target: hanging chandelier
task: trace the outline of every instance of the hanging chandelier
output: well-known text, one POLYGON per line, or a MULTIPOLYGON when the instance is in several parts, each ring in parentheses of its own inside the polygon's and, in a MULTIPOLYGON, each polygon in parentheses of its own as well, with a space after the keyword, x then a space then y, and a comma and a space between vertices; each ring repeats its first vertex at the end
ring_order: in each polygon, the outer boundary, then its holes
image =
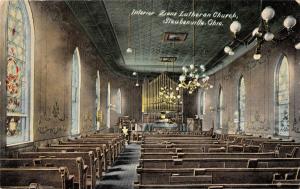
POLYGON ((199 88, 206 89, 213 88, 213 85, 209 84, 209 76, 205 75, 204 73, 205 69, 204 65, 201 65, 198 67, 193 64, 192 63, 189 67, 183 66, 182 69, 183 72, 181 76, 180 74, 178 88, 176 89, 182 88, 188 90, 188 93, 191 94, 197 89, 199 88))
MULTIPOLYGON (((291 15, 287 16, 284 20, 283 23, 284 29, 280 31, 280 36, 276 36, 272 33, 269 25, 269 21, 273 19, 275 15, 275 11, 271 6, 267 6, 262 10, 261 15, 261 20, 259 26, 254 29, 252 33, 252 36, 257 42, 255 53, 252 57, 256 60, 258 60, 262 57, 261 52, 262 44, 266 42, 274 41, 276 42, 284 40, 290 37, 293 41, 295 45, 295 47, 298 51, 300 48, 300 39, 295 36, 291 35, 294 33, 293 28, 296 24, 297 23, 296 18, 291 15)), ((234 55, 234 52, 231 47, 234 43, 235 41, 241 43, 245 44, 246 43, 242 41, 237 38, 237 33, 239 33, 242 27, 240 23, 237 21, 233 21, 230 26, 230 30, 234 35, 234 41, 232 41, 229 45, 224 47, 224 52, 229 55, 234 55)), ((299 0, 295 1, 299 2, 299 0)))
MULTIPOLYGON (((193 25, 193 63, 188 67, 184 66, 182 67, 182 71, 183 71, 179 78, 179 83, 177 88, 175 89, 177 90, 181 89, 180 88, 188 90, 188 93, 191 94, 197 89, 199 88, 206 89, 213 88, 213 86, 208 82, 210 77, 204 74, 205 70, 205 66, 201 64, 200 66, 196 66, 195 63, 195 25, 193 25)), ((193 1, 193 11, 195 11, 195 5, 194 0, 193 1)))
POLYGON ((181 104, 182 102, 181 97, 179 93, 179 90, 175 91, 174 91, 172 87, 170 87, 164 86, 166 87, 161 87, 160 89, 158 98, 159 102, 163 103, 164 104, 181 104))

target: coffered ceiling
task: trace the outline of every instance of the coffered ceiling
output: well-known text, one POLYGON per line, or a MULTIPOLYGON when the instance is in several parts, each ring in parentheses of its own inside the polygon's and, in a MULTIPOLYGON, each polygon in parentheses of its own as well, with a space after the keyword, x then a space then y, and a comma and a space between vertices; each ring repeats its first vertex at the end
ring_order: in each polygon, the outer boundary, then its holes
POLYGON ((238 36, 241 39, 245 39, 260 22, 260 14, 262 7, 270 5, 275 9, 276 15, 270 24, 272 29, 277 31, 285 16, 292 14, 299 17, 299 6, 292 0, 265 1, 255 0, 165 0, 105 0, 101 1, 65 1, 74 14, 92 41, 105 62, 114 70, 126 74, 136 71, 148 73, 156 73, 166 71, 173 71, 177 72, 181 71, 181 66, 193 63, 193 49, 195 49, 195 64, 204 64, 209 69, 217 64, 223 58, 227 56, 222 49, 234 39, 229 30, 229 26, 233 20, 238 20, 242 25, 242 29, 238 36), (196 13, 206 13, 212 15, 209 17, 203 17, 195 18, 196 21, 205 23, 205 26, 195 26, 194 31, 192 25, 171 24, 170 20, 194 21, 194 17, 181 17, 179 13, 190 13, 193 9, 193 5, 196 13), (178 33, 187 33, 186 40, 182 42, 167 42, 163 40, 165 32, 178 33), (173 67, 173 63, 161 63, 160 57, 177 57, 173 67), (224 15, 229 14, 237 15, 233 18, 219 18, 224 15), (170 12, 171 16, 159 15, 163 11, 170 12), (129 46, 133 49, 133 53, 127 53, 126 50, 129 46), (221 26, 211 25, 214 23, 221 23, 221 26))

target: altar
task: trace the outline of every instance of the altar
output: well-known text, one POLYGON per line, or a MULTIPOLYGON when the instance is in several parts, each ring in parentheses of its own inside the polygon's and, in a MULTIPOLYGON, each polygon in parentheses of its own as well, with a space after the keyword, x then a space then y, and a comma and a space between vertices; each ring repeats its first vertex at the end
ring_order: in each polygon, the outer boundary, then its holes
POLYGON ((178 130, 178 125, 176 123, 172 122, 168 119, 162 119, 158 120, 152 123, 144 123, 143 126, 143 131, 146 132, 164 131, 174 131, 178 130))

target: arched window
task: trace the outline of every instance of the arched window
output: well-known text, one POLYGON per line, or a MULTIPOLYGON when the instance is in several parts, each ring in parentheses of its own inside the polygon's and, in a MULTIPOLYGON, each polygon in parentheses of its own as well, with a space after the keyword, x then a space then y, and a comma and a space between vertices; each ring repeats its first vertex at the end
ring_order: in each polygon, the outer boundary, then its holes
POLYGON ((244 77, 242 76, 239 81, 238 88, 238 128, 237 130, 241 132, 244 132, 245 116, 245 102, 246 104, 245 97, 245 88, 244 77))
POLYGON ((117 92, 116 108, 117 113, 120 114, 121 114, 122 101, 122 97, 120 87, 117 92))
POLYGON ((277 65, 276 72, 276 78, 275 76, 276 82, 275 80, 276 86, 275 95, 276 101, 275 114, 276 112, 275 129, 275 133, 276 135, 285 136, 289 136, 289 70, 287 58, 284 56, 281 60, 281 62, 277 65))
POLYGON ((97 71, 96 86, 96 99, 95 103, 96 107, 96 125, 98 131, 100 128, 100 111, 101 113, 100 106, 100 75, 99 71, 97 71))
POLYGON ((15 144, 32 140, 32 132, 33 98, 33 78, 34 71, 33 58, 32 54, 34 49, 32 39, 33 41, 33 28, 30 8, 27 2, 19 0, 14 1, 9 1, 8 4, 6 36, 7 62, 6 91, 7 89, 7 121, 6 119, 7 127, 7 145, 15 144))
POLYGON ((204 91, 202 91, 201 96, 201 104, 200 111, 201 115, 204 115, 205 113, 205 106, 206 96, 206 92, 204 91))
POLYGON ((221 86, 220 85, 219 92, 218 100, 217 111, 217 128, 220 129, 222 128, 223 124, 222 122, 223 118, 223 91, 221 86))
POLYGON ((204 115, 205 113, 205 104, 206 92, 202 90, 199 90, 198 93, 198 108, 197 112, 198 110, 198 115, 201 116, 199 115, 204 115))
POLYGON ((81 78, 81 72, 80 57, 78 48, 76 48, 73 54, 72 67, 72 117, 71 130, 71 134, 79 134, 80 130, 80 98, 81 78))
POLYGON ((110 128, 110 116, 111 104, 110 89, 110 82, 108 82, 107 87, 107 116, 106 114, 107 121, 106 119, 107 128, 110 128))

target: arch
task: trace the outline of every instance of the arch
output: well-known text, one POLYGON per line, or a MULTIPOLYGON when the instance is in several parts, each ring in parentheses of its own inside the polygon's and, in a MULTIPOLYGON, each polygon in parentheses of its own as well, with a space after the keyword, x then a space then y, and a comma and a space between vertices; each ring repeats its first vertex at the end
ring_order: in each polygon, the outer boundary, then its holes
POLYGON ((238 83, 238 104, 238 125, 237 132, 244 132, 245 120, 245 108, 246 100, 245 85, 244 78, 245 77, 241 76, 238 83))
POLYGON ((206 114, 205 113, 205 105, 206 95, 206 91, 202 90, 198 90, 198 109, 197 107, 198 116, 206 114))
POLYGON ((110 88, 110 82, 108 82, 107 87, 107 109, 106 122, 107 128, 110 128, 110 116, 111 110, 110 112, 111 108, 111 103, 110 88))
POLYGON ((122 95, 121 90, 122 89, 118 88, 117 95, 116 106, 116 110, 118 114, 121 114, 122 112, 122 95))
POLYGON ((223 91, 222 87, 220 84, 219 90, 217 104, 217 129, 222 129, 223 125, 223 104, 224 106, 223 91))
POLYGON ((72 106, 71 111, 72 109, 71 133, 72 135, 81 133, 80 132, 80 99, 81 79, 81 67, 80 56, 78 47, 74 50, 72 62, 72 85, 71 83, 72 89, 72 106))
POLYGON ((288 62, 287 57, 283 55, 277 65, 275 71, 275 135, 284 136, 289 136, 289 66, 288 62))
POLYGON ((17 1, 9 1, 7 4, 7 17, 5 31, 6 29, 6 47, 7 65, 6 86, 7 108, 6 106, 7 116, 6 124, 7 122, 7 145, 11 145, 29 141, 33 141, 33 125, 34 91, 34 29, 32 15, 28 1, 15 0, 17 1))
POLYGON ((96 86, 96 98, 95 102, 96 112, 96 117, 95 115, 96 119, 95 118, 96 122, 96 129, 99 130, 100 128, 100 111, 101 113, 100 106, 101 108, 100 104, 101 106, 100 102, 101 104, 100 97, 100 74, 98 69, 97 71, 96 86))

